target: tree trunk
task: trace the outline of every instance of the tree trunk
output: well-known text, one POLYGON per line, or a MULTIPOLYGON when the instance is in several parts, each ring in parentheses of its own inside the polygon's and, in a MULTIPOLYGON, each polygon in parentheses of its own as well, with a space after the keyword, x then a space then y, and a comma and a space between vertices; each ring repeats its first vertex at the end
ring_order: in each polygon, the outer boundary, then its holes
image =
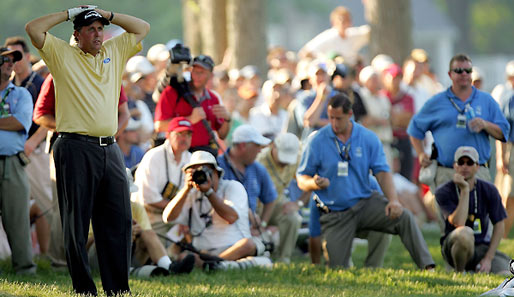
POLYGON ((266 1, 256 0, 227 0, 227 24, 228 46, 231 53, 231 59, 230 66, 239 69, 247 65, 256 65, 263 74, 266 69, 266 53, 267 49, 266 26, 266 1))
POLYGON ((201 53, 202 49, 201 34, 199 23, 199 16, 200 8, 197 0, 182 0, 183 22, 183 26, 184 30, 183 34, 184 38, 184 45, 190 48, 192 54, 195 55, 201 53))
POLYGON ((392 57, 395 62, 401 65, 406 57, 409 55, 413 45, 412 38, 412 21, 411 4, 410 0, 366 0, 365 11, 366 9, 366 18, 371 27, 370 46, 370 54, 372 58, 379 54, 386 54, 392 57))
POLYGON ((226 4, 226 0, 200 0, 200 12, 201 17, 199 18, 202 38, 202 53, 209 55, 212 57, 216 64, 221 63, 227 46, 226 4))

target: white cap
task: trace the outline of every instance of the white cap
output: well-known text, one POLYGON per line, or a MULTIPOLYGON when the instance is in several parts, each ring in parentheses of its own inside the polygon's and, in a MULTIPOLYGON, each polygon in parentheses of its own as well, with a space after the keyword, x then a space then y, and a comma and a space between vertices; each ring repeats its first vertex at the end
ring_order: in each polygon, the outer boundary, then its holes
POLYGON ((384 54, 379 54, 373 58, 371 62, 371 66, 377 71, 380 73, 392 64, 394 63, 393 59, 389 56, 384 54))
POLYGON ((281 133, 275 138, 274 143, 277 149, 278 154, 278 158, 280 162, 288 164, 295 164, 298 159, 298 153, 300 148, 300 144, 299 140, 297 136, 291 133, 281 133))
POLYGON ((234 130, 232 138, 232 143, 254 143, 262 146, 267 145, 271 142, 271 140, 261 135, 254 127, 247 124, 239 126, 234 130))
POLYGON ((184 171, 191 167, 191 166, 203 164, 210 164, 214 166, 216 170, 220 173, 220 177, 223 176, 224 170, 218 164, 215 157, 211 153, 206 151, 199 150, 194 152, 193 152, 190 159, 190 162, 187 164, 182 168, 184 171))
POLYGON ((245 65, 240 71, 240 73, 244 78, 249 79, 253 78, 255 76, 259 76, 260 74, 259 70, 258 70, 257 66, 253 65, 245 65))
POLYGON ((507 76, 514 76, 514 60, 509 61, 506 65, 505 72, 507 76))
POLYGON ((153 64, 157 62, 163 61, 169 59, 170 57, 170 53, 166 45, 162 44, 154 44, 148 51, 146 56, 149 61, 153 64))
POLYGON ((481 80, 483 79, 483 74, 480 68, 473 66, 471 75, 472 81, 481 80))
POLYGON ((142 56, 134 56, 127 61, 126 67, 126 71, 130 74, 130 78, 131 82, 135 83, 136 82, 142 77, 149 74, 154 72, 155 71, 155 67, 150 63, 146 57, 142 56))
POLYGON ((127 125, 125 129, 127 131, 134 131, 139 129, 142 125, 142 121, 140 120, 135 120, 134 118, 130 117, 127 125))
POLYGON ((378 75, 378 72, 371 66, 366 66, 361 70, 359 75, 359 79, 362 84, 365 84, 372 76, 377 75, 378 75))
POLYGON ((468 146, 460 146, 456 151, 454 157, 454 161, 457 162, 460 158, 464 157, 468 157, 469 158, 476 163, 478 163, 479 159, 479 155, 477 151, 474 147, 468 146))

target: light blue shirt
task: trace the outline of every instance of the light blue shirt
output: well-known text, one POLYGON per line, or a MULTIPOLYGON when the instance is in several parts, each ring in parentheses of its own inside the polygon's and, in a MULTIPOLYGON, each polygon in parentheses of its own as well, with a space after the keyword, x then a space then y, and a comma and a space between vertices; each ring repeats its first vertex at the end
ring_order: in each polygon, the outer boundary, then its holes
POLYGON ((479 152, 479 164, 485 164, 490 157, 491 150, 489 140, 489 134, 484 130, 479 133, 473 133, 466 127, 461 128, 457 127, 457 117, 459 113, 458 109, 452 104, 450 97, 463 114, 466 104, 469 104, 475 110, 475 116, 493 123, 499 126, 505 139, 508 138, 510 126, 496 101, 488 94, 473 87, 471 95, 463 103, 449 88, 445 91, 435 95, 425 103, 420 112, 414 115, 409 124, 407 131, 409 135, 421 140, 425 138, 425 132, 430 131, 432 132, 434 140, 438 153, 437 161, 444 166, 449 167, 453 167, 454 154, 458 147, 463 146, 472 146, 479 152))
POLYGON ((224 169, 223 179, 230 180, 236 180, 243 184, 248 196, 249 207, 255 212, 257 207, 257 199, 261 200, 262 204, 267 204, 276 200, 278 195, 271 179, 265 167, 258 162, 254 162, 245 168, 245 173, 243 174, 231 166, 228 160, 228 156, 229 150, 227 150, 225 154, 218 157, 219 166, 224 169))
POLYGON ((325 126, 315 134, 308 138, 306 147, 302 155, 301 161, 297 171, 297 175, 304 175, 313 176, 317 174, 330 180, 330 186, 324 189, 315 191, 319 198, 333 211, 342 211, 353 206, 361 199, 369 198, 373 190, 369 180, 370 169, 374 175, 380 172, 390 172, 382 145, 376 134, 352 120, 353 127, 350 137, 346 143, 342 143, 333 132, 331 125, 325 126), (338 163, 344 162, 340 153, 347 150, 350 157, 348 164, 348 175, 338 175, 338 163), (336 141, 340 148, 339 150, 336 145, 336 141))
POLYGON ((5 97, 6 92, 10 89, 8 96, 6 97, 6 101, 9 105, 9 113, 23 125, 23 130, 15 131, 0 130, 0 155, 13 155, 21 151, 24 151, 24 147, 32 121, 33 104, 31 94, 24 88, 15 86, 11 81, 6 88, 0 91, 0 100, 5 97))

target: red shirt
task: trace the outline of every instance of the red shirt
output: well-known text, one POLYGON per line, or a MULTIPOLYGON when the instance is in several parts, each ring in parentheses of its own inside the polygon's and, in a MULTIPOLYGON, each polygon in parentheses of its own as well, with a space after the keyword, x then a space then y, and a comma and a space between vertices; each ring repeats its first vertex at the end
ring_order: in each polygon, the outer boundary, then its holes
MULTIPOLYGON (((406 93, 400 92, 397 96, 393 98, 390 92, 384 91, 383 93, 388 97, 391 103, 391 108, 394 113, 398 113, 407 112, 413 115, 415 112, 414 105, 414 101, 412 97, 406 93)), ((396 138, 404 138, 409 137, 407 133, 406 128, 393 127, 393 136, 396 138)))
MULTIPOLYGON (((54 89, 53 78, 50 73, 46 78, 42 85, 40 92, 35 105, 33 115, 33 119, 34 121, 40 117, 44 115, 49 114, 55 116, 55 93, 54 89)), ((118 107, 124 103, 128 100, 122 85, 120 95, 118 107)))
MULTIPOLYGON (((175 89, 170 86, 167 86, 162 93, 156 107, 155 114, 155 121, 166 121, 178 116, 191 116, 193 108, 189 105, 184 98, 177 99, 178 94, 175 89)), ((207 88, 203 96, 200 104, 206 113, 206 118, 213 130, 219 130, 225 120, 221 118, 216 118, 212 111, 212 106, 220 103, 218 96, 207 88)), ((208 146, 209 144, 210 137, 207 130, 201 121, 200 121, 192 125, 193 130, 191 147, 204 146, 208 146)))

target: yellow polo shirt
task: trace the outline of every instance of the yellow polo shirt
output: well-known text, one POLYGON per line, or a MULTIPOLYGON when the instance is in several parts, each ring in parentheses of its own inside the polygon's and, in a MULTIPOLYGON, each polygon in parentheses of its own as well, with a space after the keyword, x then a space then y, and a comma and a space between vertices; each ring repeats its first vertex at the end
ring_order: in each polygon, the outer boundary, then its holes
POLYGON ((117 115, 122 76, 127 60, 142 49, 141 43, 136 44, 135 34, 125 33, 104 42, 100 52, 95 56, 84 52, 76 45, 72 46, 47 32, 43 48, 38 51, 53 75, 56 97, 56 131, 61 132, 75 133, 93 136, 113 136, 117 130, 117 115))
POLYGON ((257 157, 256 161, 263 165, 266 169, 271 178, 277 192, 277 202, 282 201, 284 191, 288 186, 291 181, 295 176, 298 166, 300 158, 300 154, 295 164, 286 165, 285 167, 280 167, 275 161, 272 156, 271 151, 271 146, 268 146, 261 151, 257 157))

